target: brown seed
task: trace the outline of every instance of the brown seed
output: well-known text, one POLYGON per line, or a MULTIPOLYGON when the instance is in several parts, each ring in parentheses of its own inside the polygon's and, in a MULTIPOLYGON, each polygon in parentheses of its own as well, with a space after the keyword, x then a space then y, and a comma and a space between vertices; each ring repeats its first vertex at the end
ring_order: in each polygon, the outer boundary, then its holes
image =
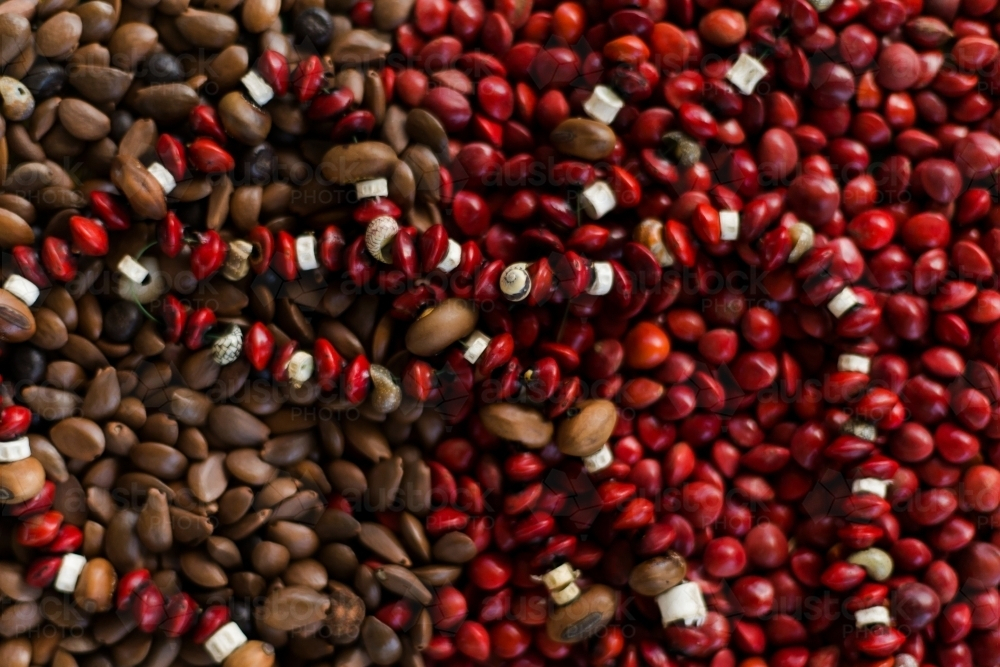
POLYGON ((418 518, 409 512, 400 513, 399 535, 408 553, 421 562, 429 562, 431 558, 431 547, 422 523, 418 518))
POLYGON ((186 551, 180 555, 180 567, 185 576, 194 583, 205 588, 219 588, 228 584, 228 579, 223 569, 202 551, 186 551))
POLYGON ((443 301, 436 306, 425 310, 418 320, 409 326, 405 339, 406 347, 412 354, 423 357, 436 355, 452 344, 472 333, 478 320, 478 311, 469 301, 451 298, 443 301))
POLYGON ((379 142, 368 141, 352 144, 336 145, 325 153, 319 166, 322 176, 337 185, 349 185, 360 181, 378 178, 388 178, 398 162, 397 153, 389 146, 379 142))
POLYGON ((106 451, 116 456, 127 456, 131 448, 138 444, 139 440, 138 437, 130 427, 123 423, 116 421, 110 421, 105 423, 102 429, 105 437, 106 451))
POLYGON ((129 428, 136 429, 142 428, 147 420, 145 407, 140 400, 133 396, 124 397, 118 410, 114 416, 115 420, 120 421, 128 426, 129 428))
POLYGON ((364 602, 366 610, 373 611, 378 609, 381 603, 381 586, 375 577, 374 571, 368 565, 360 564, 355 571, 353 583, 354 589, 364 602))
POLYGON ((383 82, 381 77, 377 71, 373 70, 369 70, 365 76, 363 102, 363 106, 375 116, 376 125, 382 124, 386 113, 387 100, 383 82))
POLYGON ((89 419, 71 417, 58 422, 50 431, 50 439, 59 450, 65 456, 83 461, 92 461, 102 454, 105 448, 104 434, 99 426, 89 419))
POLYGON ((287 548, 280 544, 269 541, 260 541, 253 549, 251 553, 251 562, 255 570, 268 580, 281 575, 289 564, 290 556, 287 548))
POLYGON ((365 419, 358 419, 354 420, 347 420, 344 425, 344 435, 353 449, 367 458, 375 462, 391 456, 391 450, 385 435, 377 424, 365 419))
POLYGON ((163 553, 169 550, 173 544, 173 537, 168 502, 165 494, 156 489, 149 489, 146 502, 140 513, 136 528, 137 533, 144 546, 154 553, 163 553))
POLYGON ((158 40, 157 31, 152 26, 137 22, 120 24, 112 35, 108 45, 111 56, 111 62, 114 67, 129 72, 134 71, 137 65, 151 53, 158 40))
POLYGON ((412 563, 397 537, 383 525, 372 522, 362 522, 358 538, 360 543, 387 562, 409 567, 412 563))
POLYGON ((119 143, 119 154, 133 157, 141 161, 155 155, 155 145, 159 136, 155 123, 149 119, 140 119, 130 126, 119 143))
POLYGON ((102 558, 89 559, 84 566, 74 591, 74 600, 79 607, 89 613, 101 613, 110 610, 113 605, 115 591, 117 584, 117 574, 109 560, 102 558))
POLYGON ((205 11, 189 8, 176 18, 175 24, 181 35, 195 46, 219 51, 229 46, 235 42, 239 34, 239 26, 235 20, 227 14, 205 11))
POLYGON ((409 146, 400 157, 410 168, 415 180, 416 193, 423 201, 439 203, 441 194, 440 165, 431 148, 420 143, 409 146))
POLYGON ((311 432, 307 431, 284 435, 269 439, 264 445, 261 451, 261 458, 274 465, 281 466, 288 466, 304 459, 312 452, 316 450, 317 444, 315 435, 311 432))
POLYGON ((359 566, 358 558, 353 549, 345 544, 327 544, 319 554, 319 559, 327 570, 330 577, 334 579, 346 581, 350 580, 354 577, 359 566))
POLYGON ((57 350, 64 346, 68 339, 68 332, 64 323, 54 311, 44 307, 34 310, 34 317, 36 324, 36 331, 30 342, 35 346, 44 350, 57 350))
POLYGON ((128 509, 124 509, 115 514, 107 526, 104 545, 105 555, 112 563, 118 572, 127 572, 142 567, 144 550, 135 531, 135 527, 139 517, 138 513, 128 509))
POLYGON ((331 581, 329 585, 330 590, 329 599, 330 604, 329 615, 324 623, 330 632, 329 640, 336 645, 344 645, 354 642, 359 636, 362 623, 365 617, 365 604, 356 594, 343 584, 331 581))
POLYGON ((44 470, 44 474, 52 480, 60 483, 68 480, 69 474, 64 457, 49 441, 36 434, 29 434, 29 442, 33 459, 40 463, 44 470))
POLYGON ((158 442, 142 442, 130 449, 129 456, 134 466, 164 480, 170 480, 179 479, 187 471, 188 462, 186 457, 172 446, 158 442))
POLYGON ((406 122, 408 117, 406 112, 399 106, 394 104, 389 106, 386 110, 382 124, 380 137, 382 141, 390 146, 395 150, 397 154, 402 152, 410 142, 410 139, 405 128, 406 122))
POLYGON ((437 587, 450 585, 457 581, 462 572, 462 568, 452 565, 438 565, 436 564, 419 567, 413 569, 414 574, 427 585, 437 587))
POLYGON ((246 448, 234 450, 228 453, 226 459, 226 469, 237 479, 252 486, 262 486, 274 478, 277 474, 277 469, 261 459, 257 450, 246 448))
POLYGON ((225 467, 226 454, 220 452, 211 452, 205 460, 191 465, 188 470, 187 477, 188 484, 196 498, 205 503, 213 502, 218 499, 226 492, 227 482, 225 467))
POLYGON ((665 555, 648 560, 633 568, 629 576, 629 585, 637 593, 644 596, 655 597, 682 582, 687 572, 686 562, 680 554, 670 551, 665 555))
POLYGON ((372 511, 385 511, 393 504, 399 489, 403 474, 402 459, 397 456, 377 462, 369 471, 367 478, 367 502, 372 511))
POLYGON ((442 536, 433 546, 432 555, 435 560, 446 563, 455 564, 461 564, 471 561, 479 551, 470 537, 463 533, 457 531, 453 531, 442 536))
POLYGON ((299 523, 287 521, 276 521, 269 526, 267 532, 267 538, 283 545, 288 549, 293 560, 310 557, 319 550, 319 540, 314 531, 309 527, 299 523))
MULTIPOLYGON (((43 619, 39 604, 35 602, 19 602, 5 608, 0 614, 0 636, 9 637, 26 634, 41 623, 43 619)), ((2 39, 2 33, 0 33, 0 39, 2 39)))
POLYGON ((45 379, 46 383, 58 389, 72 391, 83 385, 86 380, 86 373, 79 365, 74 362, 68 361, 56 361, 49 364, 46 370, 45 379))
POLYGON ((78 45, 81 37, 83 24, 79 15, 63 10, 47 20, 40 26, 35 34, 35 47, 39 55, 56 60, 62 60, 69 56, 78 45))
POLYGON ((6 597, 21 602, 40 599, 43 590, 27 585, 24 575, 24 567, 18 563, 4 561, 0 563, 0 592, 6 597))
POLYGON ((210 414, 208 420, 208 426, 214 436, 224 443, 232 446, 255 447, 262 445, 270 435, 270 429, 261 421, 246 411, 236 406, 226 405, 218 405, 210 414))
POLYGON ((0 208, 0 246, 4 249, 10 249, 19 245, 30 245, 34 244, 35 236, 29 224, 19 215, 12 211, 0 208))
POLYGON ((278 0, 247 0, 242 4, 241 19, 243 27, 249 32, 255 34, 263 32, 269 28, 278 17, 282 3, 278 0))
POLYGON ((134 96, 130 95, 131 106, 139 113, 149 117, 160 124, 172 124, 186 119, 199 101, 197 93, 188 85, 181 83, 167 83, 147 87, 135 92, 134 96))
POLYGON ((8 13, 0 14, 0 67, 4 67, 14 60, 28 44, 32 36, 31 26, 27 18, 8 13))
MULTIPOLYGON (((233 45, 226 48, 213 59, 206 73, 210 82, 216 85, 220 91, 227 91, 239 85, 240 79, 247 72, 249 65, 249 54, 246 48, 240 45, 233 45)), ((246 6, 244 2, 244 12, 246 6)))
POLYGON ((81 93, 86 99, 95 104, 118 103, 125 94, 132 82, 134 76, 131 72, 111 67, 91 65, 79 65, 69 69, 68 76, 69 83, 81 93))
POLYGON ((82 23, 82 31, 80 37, 80 41, 87 44, 99 42, 103 43, 109 38, 115 27, 116 18, 114 9, 110 3, 97 0, 74 6, 70 11, 81 17, 82 23))
POLYGON ((584 640, 603 629, 611 620, 618 605, 618 595, 614 590, 602 584, 594 584, 581 595, 567 605, 557 607, 549 611, 546 626, 547 633, 550 639, 557 642, 572 643, 584 640))
POLYGON ((406 132, 412 140, 423 144, 430 149, 439 161, 448 155, 448 135, 440 121, 434 115, 423 109, 411 109, 406 117, 406 132))
POLYGON ((291 563, 281 576, 287 585, 304 585, 319 591, 326 587, 329 580, 325 569, 319 561, 312 559, 303 559, 291 563))
POLYGON ((166 414, 172 415, 180 424, 188 426, 200 426, 206 423, 208 416, 214 405, 211 399, 203 393, 182 387, 171 387, 166 392, 169 402, 161 408, 166 414))
POLYGON ((259 618, 266 625, 277 630, 292 631, 325 620, 331 609, 331 600, 325 595, 305 586, 288 586, 273 590, 263 604, 259 618))
POLYGON ((368 654, 376 665, 390 665, 396 663, 402 655, 402 645, 394 630, 374 616, 369 616, 364 621, 361 628, 361 634, 362 642, 368 654))
POLYGON ((107 366, 97 372, 84 398, 82 408, 84 417, 94 421, 103 421, 111 418, 116 412, 121 402, 121 393, 116 369, 107 366))
MULTIPOLYGON (((184 544, 199 544, 212 535, 214 528, 212 521, 207 517, 190 512, 171 505, 170 512, 172 533, 175 541, 184 544)), ((249 528, 246 533, 237 539, 243 539, 260 525, 254 525, 249 528)))
POLYGON ((372 18, 376 27, 380 30, 387 31, 391 31, 403 24, 409 16, 415 3, 414 0, 377 0, 373 5, 372 18))
POLYGON ((536 409, 525 405, 506 403, 493 403, 485 405, 480 409, 479 414, 485 428, 491 433, 503 439, 521 443, 527 447, 534 449, 543 447, 552 441, 554 426, 536 409))
POLYGON ((295 480, 288 477, 278 477, 271 481, 258 492, 253 506, 257 509, 269 508, 273 509, 277 504, 294 495, 298 488, 295 480))
POLYGON ((8 667, 29 667, 32 659, 32 646, 30 640, 23 638, 15 638, 0 642, 0 663, 8 667))
POLYGON ((589 456, 605 445, 613 432, 617 418, 615 406, 610 400, 594 399, 581 402, 574 407, 575 414, 564 419, 560 424, 556 434, 556 444, 561 452, 569 456, 589 456))
POLYGON ((258 185, 242 185, 234 190, 229 207, 231 219, 241 231, 248 231, 258 224, 262 202, 263 188, 258 185))
POLYGON ((384 588, 403 597, 414 600, 425 606, 429 605, 432 601, 433 597, 429 589, 409 569, 396 565, 387 564, 375 571, 376 578, 384 588))
MULTIPOLYGON (((220 229, 228 217, 230 202, 234 187, 228 175, 224 175, 212 188, 209 198, 206 219, 206 228, 213 230, 220 229)), ((244 306, 249 302, 249 298, 243 291, 238 291, 233 287, 241 300, 245 301, 244 306)))
POLYGON ((275 651, 273 645, 257 640, 250 640, 236 649, 223 663, 223 667, 273 667, 275 663, 275 651))
POLYGON ((330 508, 325 510, 315 527, 318 536, 324 543, 331 542, 344 542, 357 536, 360 532, 360 523, 352 516, 338 509, 330 508))
POLYGON ((335 36, 328 48, 327 53, 335 65, 339 67, 353 67, 357 66, 372 67, 379 63, 391 50, 391 45, 388 40, 380 39, 369 30, 356 29, 344 32, 335 36))
POLYGON ((136 213, 142 217, 159 220, 165 217, 167 212, 165 195, 160 184, 137 159, 119 154, 113 161, 110 176, 112 181, 125 196, 136 213))
POLYGON ((616 138, 614 131, 606 125, 592 120, 580 118, 571 118, 561 122, 551 133, 550 139, 554 147, 562 153, 590 161, 597 161, 608 157, 614 149, 616 138))

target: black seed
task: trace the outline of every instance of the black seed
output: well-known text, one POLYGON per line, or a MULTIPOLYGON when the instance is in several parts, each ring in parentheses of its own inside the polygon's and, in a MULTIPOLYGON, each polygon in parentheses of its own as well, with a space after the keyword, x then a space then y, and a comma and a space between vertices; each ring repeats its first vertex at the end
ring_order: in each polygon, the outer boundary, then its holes
POLYGON ((47 362, 44 354, 36 348, 26 345, 16 346, 11 356, 9 372, 12 380, 16 383, 24 386, 38 384, 42 381, 45 375, 47 362))
POLYGON ((25 85, 31 92, 37 102, 51 97, 60 91, 67 79, 67 75, 65 69, 59 65, 47 63, 40 63, 32 67, 22 80, 25 85))
POLYGON ((142 323, 142 315, 138 306, 130 301, 118 301, 112 305, 104 315, 104 335, 113 342, 123 343, 132 339, 138 331, 142 323))
POLYGON ((275 151, 269 143, 263 142, 246 150, 241 161, 238 165, 239 170, 238 177, 243 183, 264 184, 270 182, 275 165, 275 151))
POLYGON ((310 7, 299 14, 296 18, 294 24, 294 33, 297 46, 311 47, 316 50, 320 50, 327 46, 331 40, 333 24, 330 14, 324 9, 317 7, 310 7))
POLYGON ((180 60, 172 54, 165 52, 159 52, 149 56, 146 61, 146 70, 144 74, 145 79, 149 84, 164 83, 172 83, 184 80, 186 77, 180 60))
POLYGON ((111 115, 111 136, 114 141, 119 142, 135 122, 134 118, 131 113, 123 109, 116 109, 111 115))

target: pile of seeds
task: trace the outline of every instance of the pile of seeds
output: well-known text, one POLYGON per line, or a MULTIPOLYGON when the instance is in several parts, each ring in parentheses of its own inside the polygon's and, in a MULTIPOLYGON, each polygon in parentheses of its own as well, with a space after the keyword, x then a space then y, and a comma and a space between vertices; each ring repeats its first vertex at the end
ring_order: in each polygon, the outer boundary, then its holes
POLYGON ((0 665, 222 665, 226 667, 515 664, 784 667, 1000 665, 1000 372, 1000 244, 995 203, 1000 154, 995 0, 765 0, 761 2, 476 0, 239 1, 218 3, 7 0, 0 4, 0 247, 5 251, 0 294, 0 665))

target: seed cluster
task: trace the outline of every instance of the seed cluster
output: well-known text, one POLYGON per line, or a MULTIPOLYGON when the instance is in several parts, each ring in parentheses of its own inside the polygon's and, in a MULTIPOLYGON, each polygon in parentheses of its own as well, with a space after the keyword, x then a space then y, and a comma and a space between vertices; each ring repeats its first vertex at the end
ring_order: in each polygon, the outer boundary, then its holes
POLYGON ((226 667, 515 664, 784 667, 1000 667, 1000 295, 999 166, 997 0, 591 0, 304 0, 5 2, 0 18, 0 296, 0 666, 222 665, 226 667))

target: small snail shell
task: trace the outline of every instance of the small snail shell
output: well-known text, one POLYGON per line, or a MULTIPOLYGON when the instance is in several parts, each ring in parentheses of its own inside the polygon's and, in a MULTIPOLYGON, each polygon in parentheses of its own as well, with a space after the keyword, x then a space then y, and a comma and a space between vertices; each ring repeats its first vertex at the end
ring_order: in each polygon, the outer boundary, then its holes
POLYGON ((399 230, 396 220, 388 216, 379 216, 370 222, 366 229, 365 236, 365 244, 368 251, 376 260, 385 263, 391 263, 391 255, 383 252, 385 248, 391 244, 399 230))
POLYGON ((530 291, 531 287, 531 282, 527 263, 520 262, 509 265, 502 273, 499 279, 499 286, 501 291, 508 300, 516 302, 525 299, 530 291))

